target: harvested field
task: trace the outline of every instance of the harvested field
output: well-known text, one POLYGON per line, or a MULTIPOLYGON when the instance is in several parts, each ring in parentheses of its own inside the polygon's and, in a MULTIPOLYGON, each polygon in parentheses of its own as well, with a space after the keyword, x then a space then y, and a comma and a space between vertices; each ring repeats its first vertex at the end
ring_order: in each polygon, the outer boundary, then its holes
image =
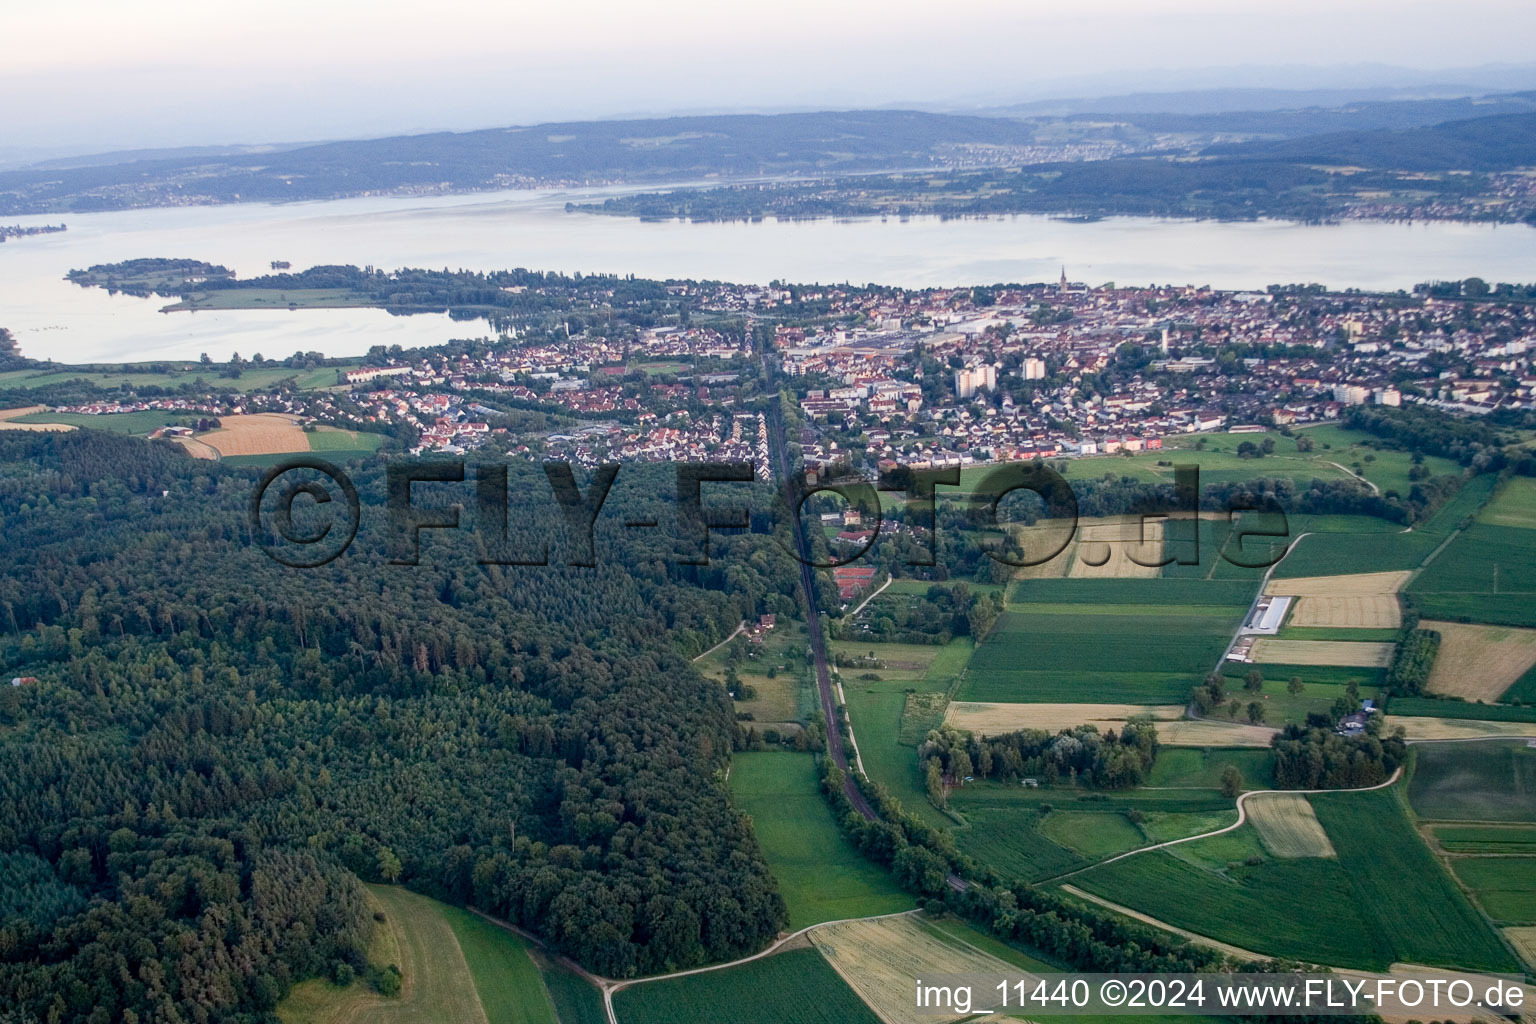
POLYGON ((272 413, 221 417, 221 428, 203 435, 200 439, 224 456, 259 455, 309 451, 311 447, 308 435, 302 430, 302 421, 292 415, 272 413))
POLYGON ((1158 722, 1157 728, 1160 745, 1175 747, 1253 747, 1268 748, 1278 730, 1267 727, 1210 720, 1158 722))
POLYGON ((1248 818, 1258 830, 1261 840, 1270 853, 1279 858, 1336 857, 1334 847, 1318 821, 1311 804, 1303 795, 1281 793, 1250 797, 1245 803, 1248 818))
POLYGON ((1441 646, 1427 685, 1427 692, 1462 697, 1469 701, 1494 702, 1536 664, 1536 630, 1431 621, 1421 622, 1422 628, 1438 631, 1441 636, 1441 646))
POLYGON ((1299 599, 1289 621, 1289 626, 1310 627, 1396 628, 1401 626, 1401 610, 1395 594, 1345 596, 1310 596, 1299 599))
POLYGON ((1273 595, 1308 597, 1338 597, 1395 594, 1411 575, 1411 571, 1404 571, 1364 573, 1334 576, 1319 576, 1272 580, 1264 592, 1273 595))
POLYGON ((47 411, 47 406, 39 405, 0 410, 0 430, 22 430, 29 431, 62 432, 77 429, 72 425, 61 423, 57 424, 45 423, 18 423, 8 422, 14 417, 19 417, 47 411))
POLYGON ((1528 926, 1524 927, 1512 927, 1503 929, 1504 934, 1530 968, 1536 969, 1536 927, 1528 926))
POLYGON ((888 1024, 923 1024, 927 1022, 963 1019, 967 1014, 944 1016, 918 1012, 913 1003, 913 979, 945 974, 980 973, 1020 976, 1021 971, 1004 961, 982 951, 912 915, 891 918, 845 922, 821 927, 809 934, 814 945, 849 986, 888 1024))
POLYGON ((1161 568, 1156 563, 1163 559, 1163 521, 1155 519, 1144 521, 1134 515, 1093 521, 1084 520, 1080 525, 1068 575, 1074 578, 1151 578, 1161 575, 1161 568), (1154 564, 1142 565, 1131 559, 1133 554, 1142 561, 1154 564))
POLYGON ((1040 704, 972 702, 950 702, 944 723, 980 735, 999 735, 1029 728, 1055 732, 1084 724, 1094 724, 1102 731, 1111 728, 1117 729, 1130 717, 1146 716, 1165 721, 1183 717, 1184 709, 1181 705, 1088 704, 1044 703, 1040 704))
POLYGON ((1410 740, 1438 740, 1536 736, 1536 722, 1507 722, 1387 715, 1384 724, 1386 732, 1402 726, 1405 730, 1406 738, 1410 740))
POLYGON ((171 439, 176 444, 183 448, 191 457, 204 460, 215 461, 219 459, 219 452, 211 446, 199 440, 189 437, 176 437, 171 439))
POLYGON ((1365 667, 1384 667, 1390 665, 1395 645, 1391 643, 1377 643, 1285 640, 1263 637, 1254 642, 1250 657, 1253 662, 1263 664, 1310 665, 1365 667))

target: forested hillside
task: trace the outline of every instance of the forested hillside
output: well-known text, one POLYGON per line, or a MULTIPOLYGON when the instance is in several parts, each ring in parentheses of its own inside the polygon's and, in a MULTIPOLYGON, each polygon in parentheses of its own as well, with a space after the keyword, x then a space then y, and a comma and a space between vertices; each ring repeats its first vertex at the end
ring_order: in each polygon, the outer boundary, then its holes
MULTIPOLYGON (((255 472, 196 462, 159 443, 82 433, 0 436, 0 540, 8 569, 0 586, 3 674, 36 680, 0 689, 0 875, 24 880, 0 907, 0 1006, 45 1021, 265 1020, 292 982, 348 962, 360 969, 371 925, 356 880, 392 881, 510 918, 600 973, 629 976, 755 951, 785 922, 785 910, 747 823, 730 806, 720 778, 738 732, 725 691, 693 670, 686 656, 723 636, 747 613, 792 607, 776 581, 794 581, 765 536, 714 537, 711 567, 680 566, 664 535, 599 525, 596 568, 551 568, 484 566, 486 535, 427 533, 420 566, 390 565, 379 469, 356 471, 364 524, 350 552, 319 570, 284 569, 251 543, 245 513, 255 472)), ((510 543, 526 552, 563 529, 537 466, 512 466, 510 543)), ((650 513, 676 488, 670 473, 628 467, 604 506, 603 525, 650 513)), ((452 500, 474 508, 474 482, 456 487, 452 500)))

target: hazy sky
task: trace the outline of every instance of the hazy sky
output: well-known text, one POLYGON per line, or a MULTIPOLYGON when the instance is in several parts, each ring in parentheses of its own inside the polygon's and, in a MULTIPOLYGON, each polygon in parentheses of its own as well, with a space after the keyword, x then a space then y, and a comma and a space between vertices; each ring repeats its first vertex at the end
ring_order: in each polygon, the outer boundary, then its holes
MULTIPOLYGON (((1190 71, 1257 65, 1388 65, 1429 70, 1531 60, 1529 42, 1536 37, 1536 5, 1526 0, 1285 0, 947 0, 776 0, 772 3, 564 0, 542 2, 269 0, 250 6, 203 0, 0 0, 5 58, 0 71, 0 147, 11 152, 299 140, 678 110, 849 106, 925 101, 1021 102, 1077 83, 1086 94, 1242 81, 1234 70, 1192 79, 1190 71)), ((1256 84, 1307 88, 1306 75, 1272 75, 1256 84)))

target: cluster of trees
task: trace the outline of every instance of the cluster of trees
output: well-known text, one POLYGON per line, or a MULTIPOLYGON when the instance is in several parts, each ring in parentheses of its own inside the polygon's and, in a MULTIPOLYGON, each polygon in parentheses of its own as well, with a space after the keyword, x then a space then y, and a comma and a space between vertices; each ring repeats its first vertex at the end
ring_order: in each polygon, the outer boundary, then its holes
POLYGON ((918 752, 931 798, 943 807, 947 781, 955 786, 972 777, 1008 781, 1033 776, 1048 785, 1064 780, 1091 788, 1122 789, 1142 784, 1153 766, 1158 752, 1157 731, 1150 719, 1132 720, 1117 734, 1114 729, 1102 734, 1091 724, 1063 730, 1054 735, 1044 730, 1026 729, 998 736, 982 737, 946 725, 930 732, 918 752))
POLYGON ((1388 737, 1380 737, 1380 720, 1373 717, 1365 733, 1346 737, 1332 730, 1333 721, 1326 716, 1309 715, 1306 726, 1289 725, 1271 741, 1274 753, 1273 774, 1275 787, 1281 789, 1314 789, 1357 788, 1384 783, 1405 760, 1407 749, 1401 728, 1388 737))
POLYGON ((1399 450, 1441 456, 1481 471, 1497 471, 1506 463, 1503 447, 1513 440, 1478 418, 1457 418, 1435 410, 1421 407, 1354 406, 1347 411, 1343 423, 1347 427, 1375 435, 1399 450))
POLYGON ((871 602, 865 614, 870 630, 863 630, 861 621, 832 620, 830 628, 833 639, 860 639, 871 634, 887 642, 943 644, 958 636, 984 637, 993 627, 1004 606, 1001 592, 972 591, 968 583, 957 581, 949 584, 934 584, 921 596, 880 597, 871 602))
POLYGON ((1 688, 0 872, 25 881, 0 909, 0 988, 5 1006, 41 1021, 264 1020, 291 982, 349 965, 361 974, 369 926, 357 880, 393 881, 515 921, 598 972, 621 977, 739 956, 758 949, 784 925, 785 909, 747 821, 732 808, 721 780, 731 748, 743 739, 724 688, 695 672, 685 652, 702 650, 794 582, 793 563, 763 536, 715 536, 710 566, 679 566, 670 539, 621 529, 627 518, 671 520, 663 505, 676 486, 669 473, 626 472, 612 490, 598 529, 596 568, 564 568, 563 522, 538 467, 512 466, 509 544, 525 552, 552 538, 549 568, 480 565, 491 539, 482 532, 428 533, 419 566, 392 565, 381 472, 368 467, 353 474, 363 499, 363 525, 349 553, 319 570, 284 569, 254 545, 245 510, 258 472, 196 461, 161 443, 85 432, 0 435, 0 550, 9 568, 0 583, 0 656, 6 676, 36 676, 37 683, 1 688))
MULTIPOLYGON (((1203 682, 1192 689, 1191 702, 1201 715, 1210 715, 1225 710, 1228 717, 1235 720, 1245 713, 1251 724, 1262 724, 1266 715, 1266 706, 1258 697, 1262 690, 1264 679, 1261 670, 1254 669, 1245 674, 1244 689, 1251 696, 1245 707, 1241 695, 1229 693, 1227 676, 1219 672, 1213 672, 1207 675, 1203 682)), ((1301 693, 1305 686, 1299 677, 1292 677, 1289 688, 1292 695, 1301 693)), ((1340 714, 1346 714, 1354 708, 1347 708, 1340 714)))
POLYGON ((1410 611, 1405 614, 1393 660, 1386 678, 1387 688, 1395 695, 1416 695, 1421 693, 1428 679, 1438 652, 1441 638, 1437 631, 1418 628, 1419 617, 1417 612, 1410 611))

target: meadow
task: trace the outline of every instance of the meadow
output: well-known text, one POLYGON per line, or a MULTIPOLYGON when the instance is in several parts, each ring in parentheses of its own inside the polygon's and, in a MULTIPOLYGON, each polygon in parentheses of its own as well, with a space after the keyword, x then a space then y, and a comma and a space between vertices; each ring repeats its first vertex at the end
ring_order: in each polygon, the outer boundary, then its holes
POLYGON ((1494 856, 1456 858, 1453 869, 1460 880, 1474 891, 1477 900, 1489 916, 1502 924, 1511 925, 1536 924, 1536 859, 1516 856, 1494 856))
POLYGON ((1356 906, 1375 923, 1376 934, 1394 950, 1396 960, 1426 965, 1494 970, 1520 969, 1501 941, 1442 868, 1411 824, 1396 787, 1364 792, 1324 794, 1309 798, 1347 873, 1356 906))
POLYGON ((1424 820, 1536 822, 1536 750, 1529 748, 1524 740, 1492 740, 1484 742, 1431 743, 1415 747, 1415 763, 1408 793, 1414 811, 1424 820))
POLYGON ((1073 871, 1109 854, 1144 845, 1208 831, 1234 820, 1233 801, 1214 789, 1142 789, 1111 793, 1090 792, 1063 786, 1037 789, 981 782, 950 792, 951 807, 966 823, 953 831, 960 849, 1005 877, 1036 881, 1073 871), (1131 820, 1131 813, 1142 820, 1137 824, 1131 820))
POLYGON ((789 929, 794 930, 825 921, 882 914, 911 909, 913 902, 886 873, 864 858, 841 833, 820 790, 815 757, 783 752, 747 752, 733 756, 730 783, 739 810, 750 816, 765 858, 777 881, 789 911, 789 929))
POLYGON ((1269 751, 1245 749, 1208 749, 1179 748, 1160 750, 1147 784, 1156 788, 1193 788, 1220 789, 1222 771, 1229 764, 1237 767, 1242 775, 1245 789, 1262 789, 1272 787, 1272 756, 1269 751))
POLYGON ((734 1024, 881 1024, 880 1020, 858 997, 815 949, 794 949, 728 969, 627 987, 614 995, 613 1002, 618 1024, 690 1024, 727 1018, 734 1024))
POLYGON ((131 388, 156 386, 174 389, 186 384, 204 391, 215 384, 219 391, 244 392, 270 389, 280 381, 293 377, 299 390, 336 387, 340 374, 362 367, 361 361, 309 369, 267 365, 259 367, 245 364, 239 378, 220 377, 221 364, 205 366, 195 362, 180 362, 163 372, 152 371, 147 364, 127 364, 105 368, 97 366, 37 368, 0 372, 0 389, 22 389, 39 388, 82 380, 103 388, 116 388, 126 384, 131 388))
MULTIPOLYGON (((1075 886, 1173 925, 1256 952, 1329 965, 1384 970, 1393 960, 1392 952, 1355 904, 1348 876, 1336 860, 1324 858, 1277 860, 1261 858, 1256 866, 1238 860, 1211 871, 1161 849, 1101 866, 1071 879, 1075 886)), ((1229 839, 1224 836, 1175 846, 1186 858, 1200 858, 1204 846, 1229 839)))
POLYGON ((450 925, 471 975, 488 1024, 559 1024, 555 1008, 524 940, 510 931, 460 908, 443 905, 439 909, 450 925))
POLYGON ((734 669, 740 682, 751 687, 755 697, 734 703, 738 712, 752 715, 751 723, 761 731, 763 726, 799 721, 802 716, 802 704, 807 703, 809 691, 806 672, 805 652, 808 645, 804 624, 786 618, 766 634, 761 644, 750 644, 744 635, 697 660, 696 666, 705 675, 723 682, 729 669, 734 669))

